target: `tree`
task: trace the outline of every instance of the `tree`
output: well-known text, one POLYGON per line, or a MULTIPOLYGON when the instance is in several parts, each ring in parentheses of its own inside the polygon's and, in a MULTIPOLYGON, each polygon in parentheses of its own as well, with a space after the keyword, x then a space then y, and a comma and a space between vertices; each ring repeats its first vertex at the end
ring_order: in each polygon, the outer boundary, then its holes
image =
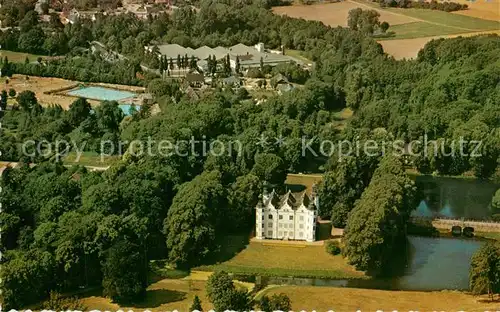
POLYGON ((193 54, 190 59, 189 64, 190 69, 196 69, 197 67, 197 61, 195 56, 193 54))
POLYGON ((193 302, 189 310, 189 312, 198 311, 203 311, 203 309, 201 305, 201 301, 197 295, 194 296, 193 302))
POLYGON ((51 288, 55 286, 54 281, 55 263, 54 258, 49 252, 37 250, 31 250, 28 252, 17 251, 12 258, 2 265, 2 269, 0 272, 3 288, 2 296, 3 302, 4 309, 13 309, 33 303, 47 296, 51 288))
POLYGON ((237 290, 234 285, 232 280, 226 272, 222 271, 219 271, 212 274, 209 278, 206 285, 206 290, 209 300, 213 304, 216 311, 224 311, 228 310, 241 311, 249 311, 252 307, 252 302, 250 297, 246 290, 237 290))
POLYGON ((91 111, 91 107, 87 100, 83 98, 80 98, 76 100, 70 105, 68 112, 68 120, 70 124, 74 127, 76 127, 80 125, 85 119, 87 119, 91 111))
POLYGON ((235 72, 238 74, 240 73, 240 61, 239 56, 236 56, 235 72))
POLYGON ((373 34, 376 26, 377 28, 380 24, 379 20, 380 14, 375 10, 362 10, 361 8, 357 8, 349 11, 348 16, 348 27, 353 30, 357 30, 369 35, 373 34))
POLYGON ((497 190, 492 200, 491 204, 493 209, 500 210, 500 189, 498 190, 497 190))
POLYGON ((169 250, 169 256, 171 261, 182 267, 188 267, 199 263, 204 260, 207 256, 214 252, 216 248, 216 239, 221 233, 219 224, 225 221, 225 213, 223 208, 226 207, 226 197, 224 188, 220 182, 221 177, 221 173, 216 171, 202 173, 191 181, 182 185, 179 191, 173 199, 172 205, 164 222, 164 233, 166 233, 167 246, 169 250))
POLYGON ((17 101, 19 105, 23 110, 27 111, 31 111, 31 109, 35 107, 38 103, 35 93, 31 91, 27 90, 20 93, 17 97, 17 101))
POLYGON ((292 311, 292 307, 290 298, 286 295, 282 293, 278 294, 273 294, 271 297, 265 296, 262 297, 259 302, 259 307, 261 311, 265 312, 282 311, 286 312, 287 311, 292 311))
POLYGON ((281 186, 284 182, 286 178, 287 171, 286 170, 285 164, 282 159, 278 156, 274 154, 268 153, 260 153, 255 156, 255 163, 252 172, 255 175, 262 181, 265 181, 273 185, 277 185, 281 186))
POLYGON ((10 87, 8 94, 9 96, 13 98, 16 97, 16 93, 17 94, 15 89, 11 88, 10 87))
MULTIPOLYGON (((12 64, 10 64, 7 56, 5 56, 3 61, 2 64, 1 72, 2 76, 7 77, 11 77, 13 73, 12 72, 12 64)), ((5 82, 8 83, 8 81, 5 82)))
POLYGON ((104 295, 110 297, 113 301, 120 302, 131 302, 135 300, 140 299, 145 295, 146 288, 147 270, 144 265, 145 260, 139 247, 131 242, 125 240, 121 240, 105 251, 105 256, 103 264, 103 279, 102 283, 104 295))
POLYGON ((386 32, 389 28, 390 27, 389 23, 388 23, 385 21, 380 24, 380 28, 383 33, 387 33, 386 32))
POLYGON ((469 277, 470 289, 473 294, 478 295, 487 293, 492 300, 494 294, 500 294, 500 246, 499 242, 487 242, 480 247, 472 257, 469 277))
POLYGON ((7 92, 6 90, 2 90, 0 100, 0 110, 5 110, 7 106, 7 102, 8 98, 7 92))
POLYGON ((394 255, 402 252, 401 248, 406 245, 406 223, 409 218, 410 211, 416 206, 414 197, 415 191, 414 183, 408 178, 399 159, 392 157, 386 157, 380 163, 369 185, 365 190, 349 216, 344 233, 344 242, 343 255, 348 258, 349 263, 353 265, 359 270, 366 271, 372 275, 385 275, 391 273, 394 255))

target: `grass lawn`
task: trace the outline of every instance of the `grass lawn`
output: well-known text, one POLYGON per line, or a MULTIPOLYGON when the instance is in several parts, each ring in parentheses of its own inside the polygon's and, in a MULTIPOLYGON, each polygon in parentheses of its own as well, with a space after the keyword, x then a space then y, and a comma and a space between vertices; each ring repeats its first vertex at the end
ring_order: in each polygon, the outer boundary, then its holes
POLYGON ((462 29, 445 26, 439 26, 425 22, 415 22, 411 23, 391 26, 390 31, 396 32, 394 37, 381 38, 378 40, 404 39, 411 39, 415 38, 436 36, 446 34, 457 34, 465 32, 462 29))
POLYGON ((326 252, 324 246, 296 245, 282 245, 260 242, 250 242, 246 248, 231 259, 222 263, 195 268, 198 270, 211 271, 222 270, 237 274, 242 274, 272 276, 316 277, 321 278, 350 279, 355 279, 366 278, 364 273, 355 270, 352 266, 348 265, 345 259, 340 256, 332 256, 326 252))
POLYGON ((345 108, 337 112, 336 111, 335 116, 334 116, 336 120, 332 123, 332 125, 335 129, 342 130, 346 127, 347 121, 353 116, 354 112, 354 111, 349 108, 345 108))
POLYGON ((322 179, 322 174, 288 174, 285 182, 290 189, 294 189, 295 187, 299 188, 299 186, 305 186, 309 194, 310 192, 311 194, 313 185, 321 181, 322 179))
POLYGON ((270 98, 278 94, 277 93, 277 92, 268 87, 268 89, 258 89, 256 88, 249 91, 250 94, 253 99, 257 99, 270 98))
MULTIPOLYGON (((471 31, 478 30, 476 31, 485 30, 496 30, 500 29, 500 22, 481 19, 463 15, 459 15, 437 10, 419 9, 386 8, 386 10, 426 21, 432 23, 443 24, 450 27, 463 28, 461 32, 468 32, 463 29, 468 29, 471 31)), ((436 28, 440 28, 441 27, 435 24, 436 28)))
POLYGON ((43 56, 31 54, 20 52, 16 52, 4 50, 0 50, 0 56, 3 60, 4 56, 8 58, 9 62, 14 62, 18 63, 21 62, 25 62, 27 56, 30 61, 31 62, 35 61, 39 58, 37 57, 42 57, 43 59, 48 58, 47 56, 43 56))
POLYGON ((482 237, 490 239, 492 239, 500 241, 500 233, 496 232, 476 232, 473 234, 477 237, 482 237))
POLYGON ((392 291, 346 288, 319 287, 285 286, 271 288, 264 293, 268 295, 284 293, 291 299, 293 311, 310 311, 314 310, 320 312, 331 310, 338 312, 363 311, 476 311, 495 311, 499 306, 499 302, 487 303, 480 302, 479 298, 457 291, 426 292, 392 291))
POLYGON ((83 152, 79 160, 77 160, 77 152, 70 152, 64 159, 63 163, 66 165, 78 165, 85 166, 102 167, 106 167, 111 165, 115 163, 120 160, 120 156, 105 156, 101 157, 97 152, 83 152))
POLYGON ((188 311, 193 301, 194 296, 198 295, 201 300, 203 308, 207 311, 213 307, 208 300, 205 293, 205 281, 182 280, 174 279, 163 279, 149 286, 146 293, 144 300, 121 306, 108 299, 103 297, 100 290, 82 296, 82 301, 88 310, 113 311, 124 310, 138 310, 142 311, 146 309, 153 311, 171 311, 175 310, 184 311, 188 311))
POLYGON ((314 62, 304 56, 304 52, 299 50, 287 49, 285 51, 286 56, 287 55, 296 58, 300 60, 306 64, 311 64, 314 62))

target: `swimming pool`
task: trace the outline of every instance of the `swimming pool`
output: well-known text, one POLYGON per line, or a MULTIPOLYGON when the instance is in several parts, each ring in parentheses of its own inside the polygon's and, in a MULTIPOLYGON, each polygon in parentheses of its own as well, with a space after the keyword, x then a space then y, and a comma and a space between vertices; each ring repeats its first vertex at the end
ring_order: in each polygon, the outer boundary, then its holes
MULTIPOLYGON (((130 110, 132 106, 133 105, 127 104, 120 104, 119 107, 123 112, 125 116, 129 116, 130 114, 130 110)), ((136 111, 140 111, 140 106, 136 105, 135 104, 135 109, 136 111)))
POLYGON ((101 87, 89 86, 91 87, 85 87, 75 90, 70 91, 66 94, 73 96, 103 101, 119 101, 124 99, 131 98, 136 96, 136 94, 132 92, 117 90, 101 87))

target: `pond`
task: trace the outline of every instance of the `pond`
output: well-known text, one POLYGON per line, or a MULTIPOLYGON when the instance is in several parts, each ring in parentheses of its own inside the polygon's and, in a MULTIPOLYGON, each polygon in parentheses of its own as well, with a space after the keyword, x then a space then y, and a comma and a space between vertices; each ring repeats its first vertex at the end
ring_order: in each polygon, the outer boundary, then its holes
POLYGON ((267 284, 314 286, 347 287, 395 290, 414 290, 425 291, 449 289, 458 290, 468 290, 468 276, 471 256, 482 245, 481 241, 473 240, 446 238, 414 237, 410 235, 409 240, 408 263, 401 276, 384 279, 360 280, 339 280, 281 277, 261 277, 256 279, 267 284))
POLYGON ((500 186, 486 181, 451 178, 424 176, 417 176, 416 181, 420 202, 413 214, 417 216, 435 217, 458 218, 481 220, 488 219, 492 213, 490 203, 495 192, 500 186))

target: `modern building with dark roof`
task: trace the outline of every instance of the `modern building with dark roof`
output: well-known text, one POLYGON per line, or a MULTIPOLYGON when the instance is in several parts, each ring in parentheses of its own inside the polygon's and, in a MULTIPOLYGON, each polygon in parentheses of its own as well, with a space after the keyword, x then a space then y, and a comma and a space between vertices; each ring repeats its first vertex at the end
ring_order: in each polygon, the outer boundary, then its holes
POLYGON ((312 242, 316 240, 317 209, 319 204, 318 198, 314 193, 308 194, 306 189, 300 192, 292 193, 290 190, 281 196, 274 190, 270 193, 264 193, 256 206, 256 239, 263 239, 292 240, 302 240, 312 242))
MULTIPOLYGON (((227 48, 218 46, 219 47, 212 48, 205 46, 194 49, 188 47, 186 48, 176 44, 157 45, 159 56, 163 56, 175 60, 179 56, 183 56, 187 55, 189 59, 194 56, 198 61, 205 60, 214 56, 218 60, 224 59, 229 54, 231 68, 235 69, 236 65, 236 59, 239 59, 241 69, 246 69, 254 67, 260 67, 262 61, 266 65, 275 66, 279 64, 292 62, 301 63, 301 61, 290 56, 274 53, 270 53, 266 52, 262 43, 255 46, 247 46, 240 43, 227 48)), ((146 46, 145 49, 150 52, 154 50, 156 46, 146 46)))

